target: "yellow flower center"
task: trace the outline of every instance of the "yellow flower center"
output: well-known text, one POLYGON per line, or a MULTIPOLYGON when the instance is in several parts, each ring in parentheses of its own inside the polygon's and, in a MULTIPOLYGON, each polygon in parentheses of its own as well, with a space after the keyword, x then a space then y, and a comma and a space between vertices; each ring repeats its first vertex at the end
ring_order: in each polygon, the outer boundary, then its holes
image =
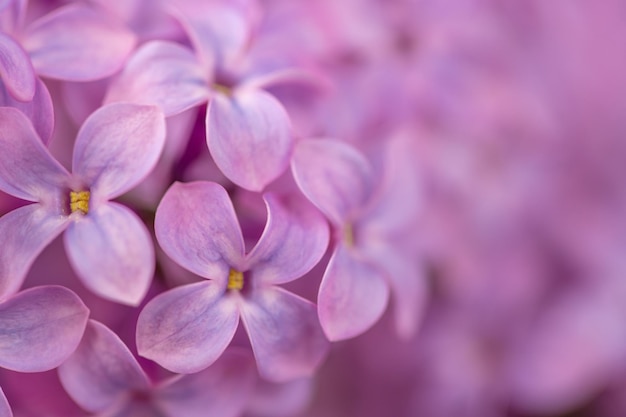
POLYGON ((353 247, 355 242, 354 241, 354 232, 351 224, 346 224, 343 229, 343 240, 346 246, 349 247, 353 247))
POLYGON ((227 286, 227 289, 232 290, 237 290, 239 291, 243 289, 244 281, 244 276, 242 272, 232 269, 230 269, 229 274, 227 286))
POLYGON ((90 191, 70 191, 70 209, 72 213, 79 211, 83 213, 83 214, 87 214, 89 210, 90 191))

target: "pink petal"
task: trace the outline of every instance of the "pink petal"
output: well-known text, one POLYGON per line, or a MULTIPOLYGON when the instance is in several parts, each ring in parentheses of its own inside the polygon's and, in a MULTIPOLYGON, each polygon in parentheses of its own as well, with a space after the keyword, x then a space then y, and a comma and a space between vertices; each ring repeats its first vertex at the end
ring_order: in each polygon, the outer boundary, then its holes
POLYGON ((322 330, 318 321, 314 304, 280 288, 273 286, 255 290, 242 306, 241 313, 243 322, 248 333, 255 356, 260 375, 270 381, 281 382, 312 375, 317 369, 327 354, 329 344, 322 330))
POLYGON ((135 35, 105 10, 94 5, 72 4, 58 9, 34 22, 28 27, 23 40, 24 47, 30 54, 34 66, 38 74, 42 76, 71 81, 90 81, 110 76, 120 69, 135 46, 136 40, 135 35))
POLYGON ((256 379, 256 374, 253 357, 247 351, 236 349, 231 349, 226 351, 213 365, 201 372, 176 378, 166 385, 159 387, 156 402, 171 416, 200 417, 212 416, 227 417, 233 417, 240 416, 255 385, 256 379))
POLYGON ((207 182, 193 182, 188 184, 174 183, 163 197, 156 211, 155 224, 155 233, 160 246, 170 258, 182 266, 203 277, 218 280, 225 284, 231 266, 243 269, 244 242, 235 212, 226 190, 219 184, 207 182))
POLYGON ((140 355, 153 360, 169 370, 179 373, 193 373, 205 369, 220 357, 232 339, 239 321, 237 306, 233 299, 224 296, 224 287, 213 281, 204 281, 178 287, 161 294, 150 301, 141 312, 137 324, 137 347, 140 355))
POLYGON ((58 366, 75 350, 82 336, 88 319, 89 311, 77 295, 65 288, 58 286, 43 286, 23 291, 0 305, 0 327, 3 331, 0 335, 0 366, 20 372, 42 372, 58 366))
POLYGON ((149 174, 156 164, 163 149, 165 140, 165 120, 161 111, 156 106, 143 106, 126 103, 114 103, 100 108, 87 119, 78 133, 73 156, 73 172, 90 188, 92 193, 97 193, 99 197, 108 199, 116 197, 131 189, 149 174))
POLYGON ((230 98, 218 93, 209 104, 207 115, 207 143, 213 159, 225 176, 238 185, 252 191, 260 191, 268 184, 279 176, 288 166, 293 144, 290 121, 285 109, 273 96, 261 90, 242 90, 235 92, 230 98))
POLYGON ((39 204, 31 204, 16 209, 6 214, 0 218, 0 233, 3 243, 0 252, 0 299, 17 292, 21 286, 27 273, 35 259, 47 245, 67 227, 68 219, 55 213, 51 213, 39 204))
POLYGON ((1 388, 0 389, 0 417, 13 417, 13 414, 9 404, 1 388))
POLYGON ((320 286, 318 297, 318 312, 320 321, 325 333, 331 341, 347 339, 354 337, 366 331, 378 321, 384 312, 389 298, 389 289, 382 272, 372 265, 366 262, 355 253, 347 249, 342 245, 338 245, 330 260, 320 286))
POLYGON ((29 56, 15 40, 5 33, 0 32, 0 77, 11 95, 17 100, 24 102, 31 101, 35 93, 36 85, 36 77, 29 56))
POLYGON ((111 300, 130 305, 138 305, 144 297, 153 277, 155 265, 155 257, 152 239, 143 222, 128 207, 112 202, 108 202, 88 211, 86 215, 74 218, 64 236, 65 247, 72 266, 85 285, 98 295, 111 300))
POLYGON ((18 109, 28 117, 38 135, 44 143, 48 143, 52 135, 54 126, 54 113, 52 101, 50 94, 46 86, 41 80, 37 79, 37 83, 34 97, 31 101, 25 102, 17 101, 7 93, 2 83, 0 83, 0 106, 5 107, 13 107, 18 109))
POLYGON ((252 276, 255 283, 276 284, 288 282, 300 277, 306 273, 317 264, 325 252, 329 242, 329 232, 326 220, 317 210, 305 201, 283 201, 275 195, 267 193, 264 197, 268 213, 268 220, 264 231, 259 241, 248 256, 248 266, 252 271, 252 276))
POLYGON ((99 322, 90 320, 85 331, 83 338, 75 352, 59 367, 58 371, 61 383, 73 400, 84 409, 92 412, 103 411, 124 398, 133 390, 144 390, 150 388, 150 381, 130 351, 115 333, 99 322))
POLYGON ((339 225, 354 218, 367 204, 372 194, 374 186, 374 180, 372 170, 368 161, 361 153, 347 143, 324 139, 306 140, 299 142, 295 149, 292 164, 293 174, 298 185, 307 198, 321 210, 334 224, 339 225))
POLYGON ((105 99, 105 103, 121 101, 160 106, 166 116, 177 114, 207 101, 209 94, 208 84, 210 75, 200 66, 196 57, 191 50, 173 42, 153 41, 145 44, 131 57, 121 74, 112 82, 105 99))
POLYGON ((17 109, 3 106, 0 110, 0 150, 0 189, 14 196, 25 200, 52 203, 52 199, 56 198, 57 190, 68 182, 70 174, 52 157, 35 131, 29 119, 17 109))

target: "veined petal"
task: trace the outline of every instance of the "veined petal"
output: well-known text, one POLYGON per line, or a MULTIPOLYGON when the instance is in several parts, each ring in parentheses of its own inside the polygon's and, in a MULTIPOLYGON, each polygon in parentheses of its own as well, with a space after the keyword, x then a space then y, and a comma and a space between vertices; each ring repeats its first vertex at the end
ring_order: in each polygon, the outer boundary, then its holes
POLYGON ((104 9, 94 5, 72 4, 58 9, 35 21, 27 28, 23 42, 25 48, 30 54, 34 66, 38 74, 42 76, 71 81, 90 81, 110 76, 120 69, 135 46, 136 38, 134 34, 104 9))
POLYGON ((277 382, 281 382, 312 375, 325 357, 329 348, 329 344, 319 324, 314 304, 278 287, 271 286, 254 291, 242 306, 241 313, 243 322, 248 333, 255 356, 260 375, 269 380, 277 382))
POLYGON ((51 213, 39 204, 31 204, 16 209, 6 214, 0 218, 0 232, 3 242, 0 252, 0 300, 18 291, 21 286, 28 271, 34 261, 44 248, 67 227, 68 221, 67 217, 51 213))
POLYGON ((36 78, 35 73, 28 55, 16 41, 7 34, 0 32, 0 76, 10 94, 17 100, 24 102, 31 101, 35 93, 36 85, 36 78))
POLYGON ((58 366, 75 350, 81 339, 87 322, 89 311, 77 295, 64 287, 56 286, 34 287, 21 292, 0 305, 0 366, 20 372, 42 372, 58 366))
POLYGON ((383 274, 379 269, 359 258, 355 254, 339 244, 332 255, 320 285, 318 297, 318 312, 320 321, 325 333, 331 341, 347 339, 354 337, 366 331, 378 321, 384 312, 389 298, 389 289, 383 274))
POLYGON ((339 225, 347 221, 366 205, 372 194, 374 186, 374 180, 372 170, 368 161, 361 153, 347 143, 325 139, 303 140, 297 144, 292 161, 292 170, 297 184, 310 201, 318 207, 334 224, 339 225))
POLYGON ((231 349, 225 351, 221 357, 212 365, 203 371, 193 374, 176 377, 165 385, 157 389, 156 401, 170 416, 200 417, 212 416, 229 417, 236 417, 241 415, 255 386, 256 374, 253 357, 248 351, 237 349, 231 349))
POLYGON ((220 357, 232 339, 239 321, 239 315, 236 303, 229 297, 225 297, 223 286, 213 281, 208 280, 175 288, 159 295, 150 301, 141 312, 137 324, 137 347, 140 355, 153 360, 169 370, 179 373, 193 373, 205 369, 220 357))
POLYGON ((132 390, 149 389, 150 381, 130 351, 115 333, 99 322, 90 320, 78 348, 58 369, 60 380, 64 388, 71 398, 84 409, 93 412, 103 411, 117 402, 132 390))
POLYGON ((38 135, 44 143, 48 143, 52 135, 54 126, 54 114, 52 100, 49 91, 43 82, 37 78, 35 94, 32 100, 27 102, 18 101, 9 94, 4 86, 0 81, 0 107, 13 107, 18 109, 28 117, 38 135))
POLYGON ((261 90, 236 91, 229 97, 217 93, 209 105, 207 112, 207 143, 213 159, 225 176, 238 185, 252 191, 260 191, 268 184, 279 176, 288 166, 293 146, 289 116, 283 106, 271 95, 261 90))
POLYGON ((1 388, 0 389, 0 417, 13 417, 13 414, 9 404, 1 388))
POLYGON ((151 41, 140 47, 129 60, 123 71, 112 83, 105 98, 105 103, 120 101, 159 106, 166 116, 174 115, 207 101, 210 93, 208 87, 210 74, 205 71, 199 64, 197 58, 191 50, 173 42, 157 41, 151 41))
POLYGON ((64 238, 65 247, 72 266, 85 285, 98 295, 111 300, 130 305, 138 305, 146 294, 154 273, 155 261, 153 242, 143 222, 128 207, 112 202, 107 202, 90 211, 85 215, 74 219, 66 231, 64 238))
POLYGON ((27 116, 17 109, 9 107, 0 107, 0 150, 0 189, 16 197, 26 200, 33 201, 48 200, 63 186, 69 181, 69 174, 51 155, 36 132, 27 116))
POLYGON ((321 258, 327 249, 329 238, 329 229, 325 218, 313 207, 305 201, 295 200, 289 202, 283 201, 277 196, 268 193, 264 197, 268 213, 267 225, 258 243, 249 254, 247 262, 255 283, 272 284, 286 283, 300 277, 309 271, 321 258))
POLYGON ((73 172, 90 188, 92 193, 97 193, 99 197, 109 199, 114 198, 129 190, 147 176, 157 163, 164 146, 166 132, 164 116, 157 106, 144 106, 126 103, 113 103, 99 109, 88 118, 78 132, 73 157, 73 172))
POLYGON ((170 258, 182 266, 201 276, 219 281, 225 285, 231 267, 243 268, 244 244, 242 234, 232 203, 225 189, 217 183, 205 182, 185 183, 174 183, 164 195, 156 211, 155 224, 155 233, 160 246, 170 258))

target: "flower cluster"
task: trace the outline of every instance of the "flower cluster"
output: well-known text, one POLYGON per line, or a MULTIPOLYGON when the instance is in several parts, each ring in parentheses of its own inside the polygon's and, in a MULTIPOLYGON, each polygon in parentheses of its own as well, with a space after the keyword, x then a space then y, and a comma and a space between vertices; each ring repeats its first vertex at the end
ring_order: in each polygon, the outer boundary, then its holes
POLYGON ((0 0, 0 417, 277 417, 360 416, 497 417, 581 415, 617 417, 626 409, 621 395, 626 391, 626 288, 623 243, 626 239, 624 170, 626 73, 624 6, 619 2, 431 0, 0 0))

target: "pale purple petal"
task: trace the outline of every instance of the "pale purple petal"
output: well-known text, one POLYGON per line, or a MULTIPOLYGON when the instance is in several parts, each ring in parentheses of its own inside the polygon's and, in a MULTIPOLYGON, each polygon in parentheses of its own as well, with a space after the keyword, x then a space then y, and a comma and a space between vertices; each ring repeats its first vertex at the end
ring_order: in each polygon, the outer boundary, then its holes
POLYGON ((1 388, 0 389, 0 417, 13 417, 13 414, 10 406, 1 388))
POLYGON ((157 106, 143 106, 126 103, 113 103, 99 109, 88 118, 78 132, 73 157, 73 172, 90 188, 92 193, 102 198, 114 198, 129 190, 146 177, 155 166, 164 147, 166 130, 164 116, 157 106))
POLYGON ((58 189, 68 182, 69 174, 51 155, 35 131, 29 119, 17 109, 3 106, 0 110, 0 150, 0 189, 14 196, 25 200, 36 201, 49 200, 56 197, 58 189))
POLYGON ((253 357, 249 352, 237 349, 232 349, 224 352, 222 356, 210 367, 198 373, 182 376, 159 388, 156 395, 156 401, 170 416, 201 417, 211 416, 228 417, 240 416, 255 385, 256 379, 256 372, 253 357))
POLYGON ((0 366, 20 372, 40 372, 52 369, 60 365, 76 348, 82 336, 87 322, 89 311, 77 295, 64 287, 56 286, 43 286, 23 291, 0 305, 0 366))
POLYGON ((169 370, 179 373, 193 373, 203 370, 213 363, 224 351, 232 339, 239 321, 239 314, 235 300, 224 295, 225 287, 213 281, 204 281, 178 287, 161 294, 150 301, 141 312, 137 324, 137 347, 140 355, 153 360, 169 370))
POLYGON ((17 100, 22 102, 31 101, 35 93, 36 85, 36 77, 29 56, 15 40, 5 33, 0 32, 0 77, 11 95, 17 100))
POLYGON ((329 344, 319 324, 314 304, 278 287, 271 286, 254 291, 242 306, 241 313, 242 319, 249 336, 256 359, 260 375, 270 381, 281 382, 312 375, 317 369, 327 354, 329 344))
POLYGON ((155 224, 155 233, 160 246, 170 258, 182 266, 203 277, 217 280, 225 284, 231 266, 243 269, 244 242, 237 218, 231 201, 225 189, 219 184, 208 182, 194 182, 186 184, 174 183, 163 197, 156 211, 155 224))
POLYGON ((3 84, 0 81, 0 107, 13 107, 18 109, 29 118, 35 130, 44 143, 48 143, 52 135, 54 126, 54 113, 52 101, 50 94, 46 86, 41 80, 37 79, 35 94, 32 101, 24 102, 15 100, 7 91, 3 84))
POLYGON ((298 143, 295 149, 292 161, 292 168, 297 184, 310 201, 314 203, 334 224, 339 225, 351 220, 368 203, 374 188, 374 180, 372 170, 368 161, 359 151, 346 143, 327 139, 303 140, 298 143))
POLYGON ((298 200, 286 201, 273 194, 267 194, 264 196, 268 214, 268 220, 264 231, 258 243, 249 254, 247 263, 255 283, 272 284, 286 283, 302 276, 318 263, 325 252, 329 242, 329 229, 325 218, 313 207, 305 201, 298 200))
POLYGON ((155 270, 155 257, 153 243, 149 233, 143 223, 134 212, 122 205, 112 202, 108 202, 88 211, 86 215, 73 218, 64 236, 65 247, 72 266, 85 285, 98 295, 111 300, 130 305, 138 305, 144 297, 150 285, 155 270))
POLYGON ((207 143, 213 159, 225 176, 238 185, 252 191, 260 191, 268 184, 279 176, 288 166, 293 146, 290 121, 285 109, 273 96, 261 90, 241 90, 228 97, 218 93, 209 104, 207 115, 207 143))
POLYGON ((115 333, 99 322, 90 320, 78 348, 58 369, 60 380, 64 388, 71 398, 84 409, 92 412, 103 411, 129 394, 131 390, 144 390, 150 388, 150 381, 130 351, 115 333))
POLYGON ((325 333, 331 341, 343 340, 354 337, 366 331, 377 322, 384 312, 389 298, 389 290, 382 271, 364 260, 357 254, 342 245, 338 245, 330 260, 320 286, 318 297, 318 312, 320 321, 325 333))
POLYGON ((72 4, 58 9, 34 22, 27 28, 23 41, 24 47, 30 54, 33 65, 39 75, 54 78, 71 81, 91 81, 112 75, 122 67, 136 43, 135 35, 104 9, 94 5, 72 4))
POLYGON ((142 46, 129 60, 123 71, 112 83, 105 98, 105 103, 122 101, 159 106, 167 117, 176 114, 207 101, 210 93, 208 87, 210 74, 200 66, 196 57, 191 50, 173 42, 153 41, 142 46))
POLYGON ((51 213, 39 204, 32 204, 15 209, 0 218, 0 236, 2 236, 2 250, 0 250, 0 299, 17 292, 21 286, 28 271, 34 261, 44 248, 67 227, 68 219, 55 213, 51 213))

